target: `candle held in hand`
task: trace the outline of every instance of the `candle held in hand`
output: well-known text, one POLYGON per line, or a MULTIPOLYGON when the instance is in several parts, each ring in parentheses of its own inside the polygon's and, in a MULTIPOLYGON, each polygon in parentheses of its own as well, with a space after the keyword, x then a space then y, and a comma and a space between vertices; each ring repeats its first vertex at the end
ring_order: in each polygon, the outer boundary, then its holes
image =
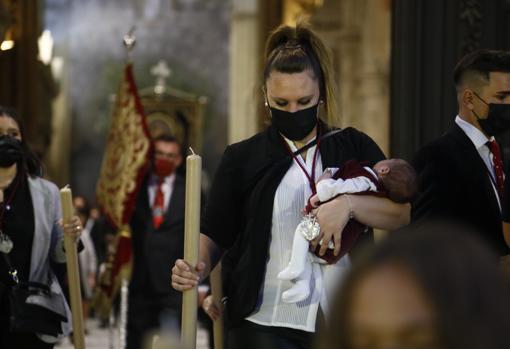
MULTIPOLYGON (((186 176, 185 209, 185 230, 184 253, 184 259, 190 264, 192 268, 196 268, 198 262, 199 248, 200 213, 201 191, 201 182, 202 160, 200 156, 195 154, 190 147, 192 154, 186 158, 186 176)), ((198 299, 197 286, 191 289, 183 292, 182 317, 182 323, 181 340, 186 348, 196 348, 197 315, 198 299)))

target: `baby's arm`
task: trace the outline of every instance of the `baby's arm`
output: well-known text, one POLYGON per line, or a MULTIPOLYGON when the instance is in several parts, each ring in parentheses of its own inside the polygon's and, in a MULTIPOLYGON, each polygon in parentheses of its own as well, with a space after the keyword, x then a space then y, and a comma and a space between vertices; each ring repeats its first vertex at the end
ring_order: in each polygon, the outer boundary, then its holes
POLYGON ((341 194, 355 193, 367 191, 377 191, 376 185, 368 177, 362 176, 358 177, 350 178, 345 180, 341 179, 334 180, 330 178, 321 181, 316 185, 317 191, 317 197, 321 203, 341 194))

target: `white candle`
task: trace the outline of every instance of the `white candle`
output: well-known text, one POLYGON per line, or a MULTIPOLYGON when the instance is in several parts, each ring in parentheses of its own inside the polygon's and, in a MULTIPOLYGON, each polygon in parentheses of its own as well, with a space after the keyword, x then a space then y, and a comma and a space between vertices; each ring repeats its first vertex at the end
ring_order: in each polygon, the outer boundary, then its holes
MULTIPOLYGON (((184 260, 188 262, 194 269, 198 263, 199 247, 201 183, 202 160, 200 156, 195 154, 191 148, 192 155, 189 155, 186 160, 186 182, 185 205, 185 229, 184 252, 184 260)), ((197 286, 191 289, 183 292, 181 340, 186 348, 195 349, 196 345, 198 299, 197 286)))
MULTIPOLYGON (((69 285, 69 289, 71 304, 73 331, 75 349, 84 349, 85 347, 82 307, 81 290, 79 277, 78 260, 76 245, 74 237, 64 234, 64 243, 66 254, 66 262, 69 285)), ((70 188, 67 186, 60 190, 61 204, 62 208, 63 224, 69 224, 73 216, 74 210, 72 200, 72 193, 70 188)))
POLYGON ((72 217, 74 211, 73 207, 72 198, 72 194, 71 189, 67 186, 63 187, 65 188, 60 189, 62 212, 63 220, 64 224, 68 223, 69 221, 72 217))

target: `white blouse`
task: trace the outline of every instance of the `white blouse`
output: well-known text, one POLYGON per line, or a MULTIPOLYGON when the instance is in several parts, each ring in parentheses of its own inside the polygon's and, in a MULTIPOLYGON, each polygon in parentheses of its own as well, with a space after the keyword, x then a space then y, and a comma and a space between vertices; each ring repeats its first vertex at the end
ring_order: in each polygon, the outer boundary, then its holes
MULTIPOLYGON (((312 276, 310 280, 310 294, 308 298, 296 303, 284 303, 281 298, 283 292, 292 287, 291 281, 282 281, 277 279, 278 273, 284 269, 290 261, 294 232, 302 217, 302 212, 312 192, 307 177, 295 160, 285 175, 277 188, 274 200, 269 258, 267 264, 263 287, 260 293, 258 303, 260 307, 246 319, 259 325, 286 327, 315 333, 315 324, 319 306, 327 316, 328 304, 331 299, 332 293, 345 273, 350 267, 350 260, 346 255, 335 264, 331 265, 312 263, 312 276)), ((316 145, 307 150, 306 163, 299 155, 298 159, 304 166, 310 175, 316 145)), ((322 162, 318 153, 314 177, 318 178, 322 172, 322 162)), ((292 141, 286 140, 293 152, 297 150, 292 141)))

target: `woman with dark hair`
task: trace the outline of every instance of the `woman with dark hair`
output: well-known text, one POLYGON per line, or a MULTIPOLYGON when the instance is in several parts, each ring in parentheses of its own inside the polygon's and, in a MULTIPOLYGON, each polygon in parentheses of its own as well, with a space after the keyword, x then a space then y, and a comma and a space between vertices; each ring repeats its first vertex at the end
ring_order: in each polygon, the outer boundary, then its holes
POLYGON ((10 125, 9 132, 2 135, 8 135, 19 140, 21 145, 22 150, 24 155, 22 160, 24 169, 29 175, 34 176, 42 176, 42 168, 39 160, 35 154, 30 150, 25 139, 24 140, 25 129, 24 125, 22 121, 18 116, 16 112, 13 108, 5 107, 0 105, 0 116, 7 116, 18 126, 10 125))
MULTIPOLYGON (((331 63, 326 47, 305 22, 299 22, 296 27, 281 26, 272 33, 267 41, 262 89, 271 123, 267 129, 251 138, 227 147, 214 179, 201 227, 199 264, 194 271, 184 260, 177 260, 173 268, 172 285, 176 290, 186 290, 194 286, 209 273, 224 253, 229 262, 225 264, 224 290, 226 298, 227 348, 309 348, 322 310, 327 311, 331 285, 341 278, 350 265, 348 256, 331 265, 314 265, 310 279, 310 295, 303 301, 291 304, 283 302, 280 294, 291 286, 291 281, 278 280, 277 275, 289 262, 294 232, 301 219, 301 212, 308 199, 315 191, 315 182, 326 167, 337 167, 350 159, 368 162, 370 166, 383 159, 384 154, 370 137, 352 128, 341 130, 334 128, 338 123, 331 63)), ((312 249, 321 241, 319 255, 325 254, 329 242, 334 243, 334 253, 339 254, 342 229, 352 217, 367 226, 388 229, 400 227, 409 221, 409 205, 395 203, 385 198, 343 195, 317 208, 314 213, 320 228, 320 235, 310 238, 312 249)), ((370 240, 371 234, 367 233, 363 237, 370 240)))
MULTIPOLYGON (((59 263, 65 263, 65 252, 63 248, 63 233, 78 237, 82 229, 79 218, 75 216, 69 224, 61 225, 61 208, 58 188, 52 183, 40 178, 41 168, 39 162, 26 145, 20 121, 13 110, 0 106, 0 348, 53 348, 53 344, 58 338, 69 334, 71 327, 71 315, 60 286, 50 266, 50 260, 59 263), (27 282, 44 284, 52 291, 52 300, 40 305, 67 318, 66 322, 61 322, 61 331, 58 337, 37 333, 12 331, 10 315, 13 311, 10 306, 9 297, 11 290, 15 283, 10 273, 14 269, 17 273, 17 277, 22 284, 27 282)), ((46 298, 40 296, 39 301, 45 302, 46 298)))
POLYGON ((354 263, 354 267, 339 289, 339 296, 334 305, 328 327, 318 348, 323 349, 379 349, 383 348, 404 349, 503 349, 510 348, 510 287, 498 265, 498 259, 476 235, 457 226, 431 224, 417 228, 409 227, 393 233, 384 241, 354 263))

